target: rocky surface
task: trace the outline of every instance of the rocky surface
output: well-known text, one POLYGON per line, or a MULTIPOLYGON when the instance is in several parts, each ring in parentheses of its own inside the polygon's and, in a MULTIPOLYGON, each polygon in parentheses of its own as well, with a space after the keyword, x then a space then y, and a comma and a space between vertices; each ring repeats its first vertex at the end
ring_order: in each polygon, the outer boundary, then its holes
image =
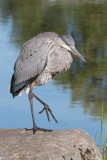
POLYGON ((101 154, 97 146, 96 146, 94 141, 85 131, 81 130, 71 129, 73 130, 58 130, 50 132, 45 132, 39 131, 34 135, 33 136, 32 131, 26 131, 23 129, 0 129, 0 160, 102 160, 101 154))

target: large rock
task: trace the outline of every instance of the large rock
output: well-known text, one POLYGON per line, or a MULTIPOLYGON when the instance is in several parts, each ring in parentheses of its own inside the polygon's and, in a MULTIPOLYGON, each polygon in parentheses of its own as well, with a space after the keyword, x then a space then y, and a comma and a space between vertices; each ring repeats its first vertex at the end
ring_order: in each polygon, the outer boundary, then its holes
POLYGON ((100 151, 95 144, 94 140, 85 132, 86 131, 73 129, 71 130, 58 130, 50 132, 45 132, 39 131, 34 135, 33 136, 32 131, 26 131, 23 129, 0 129, 0 160, 30 160, 28 159, 35 160, 102 160, 101 154, 100 151))

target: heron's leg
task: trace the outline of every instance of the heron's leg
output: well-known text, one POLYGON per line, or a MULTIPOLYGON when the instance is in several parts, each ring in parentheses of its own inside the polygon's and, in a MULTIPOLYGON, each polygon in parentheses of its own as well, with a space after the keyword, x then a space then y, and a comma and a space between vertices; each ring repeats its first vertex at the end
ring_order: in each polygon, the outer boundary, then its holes
POLYGON ((27 96, 29 96, 29 100, 30 104, 32 117, 33 123, 33 129, 29 129, 25 128, 27 130, 25 131, 32 130, 33 130, 33 133, 34 135, 37 130, 48 132, 46 131, 51 131, 53 130, 49 130, 42 128, 38 128, 36 124, 34 115, 33 106, 33 98, 32 91, 34 83, 32 83, 30 87, 29 95, 27 96))
POLYGON ((53 118, 57 124, 58 122, 54 116, 51 110, 47 104, 45 103, 34 94, 32 92, 32 96, 38 100, 38 101, 44 105, 44 107, 39 113, 41 114, 45 109, 46 113, 47 116, 49 122, 50 121, 49 114, 50 113, 53 118), (49 113, 48 114, 48 112, 49 112, 49 113))
MULTIPOLYGON (((34 135, 37 128, 34 115, 33 106, 33 100, 32 91, 34 83, 32 83, 30 87, 29 95, 27 96, 29 96, 29 100, 30 104, 32 117, 33 123, 33 133, 34 135)), ((26 130, 27 130, 27 129, 26 128, 26 130)))

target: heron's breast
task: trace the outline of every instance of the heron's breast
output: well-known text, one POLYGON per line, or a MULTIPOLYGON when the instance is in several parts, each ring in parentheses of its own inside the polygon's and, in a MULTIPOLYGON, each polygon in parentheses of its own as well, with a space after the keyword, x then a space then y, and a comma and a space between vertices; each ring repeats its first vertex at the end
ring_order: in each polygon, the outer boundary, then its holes
POLYGON ((48 72, 44 72, 40 74, 35 81, 35 85, 40 85, 38 86, 43 85, 47 83, 48 83, 48 80, 49 82, 52 78, 52 75, 48 72))

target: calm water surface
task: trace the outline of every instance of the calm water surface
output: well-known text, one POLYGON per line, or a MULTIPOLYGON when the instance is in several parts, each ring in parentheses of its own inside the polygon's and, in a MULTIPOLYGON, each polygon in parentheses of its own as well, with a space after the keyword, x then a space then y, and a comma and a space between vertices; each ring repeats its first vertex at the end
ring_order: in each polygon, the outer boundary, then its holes
POLYGON ((104 117, 107 122, 107 33, 107 3, 83 3, 68 1, 46 1, 42 0, 38 1, 23 0, 24 1, 19 0, 13 1, 14 0, 3 1, 5 0, 0 0, 0 76, 1 74, 0 83, 0 128, 19 128, 23 127, 30 128, 32 127, 32 122, 29 103, 27 95, 25 94, 21 97, 18 96, 13 100, 12 96, 9 94, 8 89, 13 71, 14 63, 21 49, 23 43, 30 39, 32 37, 41 32, 48 31, 53 31, 59 34, 71 34, 75 40, 76 44, 76 47, 79 51, 85 58, 87 62, 84 63, 76 57, 73 56, 74 61, 69 71, 63 73, 58 75, 50 82, 46 85, 41 87, 34 88, 34 93, 45 101, 49 105, 56 117, 59 123, 57 125, 51 118, 51 123, 48 123, 45 113, 39 116, 38 112, 44 107, 38 102, 34 100, 35 118, 38 126, 47 128, 52 129, 67 129, 74 128, 83 129, 86 131, 94 138, 97 130, 97 136, 96 143, 99 144, 100 142, 101 108, 103 101, 104 107, 104 117))

